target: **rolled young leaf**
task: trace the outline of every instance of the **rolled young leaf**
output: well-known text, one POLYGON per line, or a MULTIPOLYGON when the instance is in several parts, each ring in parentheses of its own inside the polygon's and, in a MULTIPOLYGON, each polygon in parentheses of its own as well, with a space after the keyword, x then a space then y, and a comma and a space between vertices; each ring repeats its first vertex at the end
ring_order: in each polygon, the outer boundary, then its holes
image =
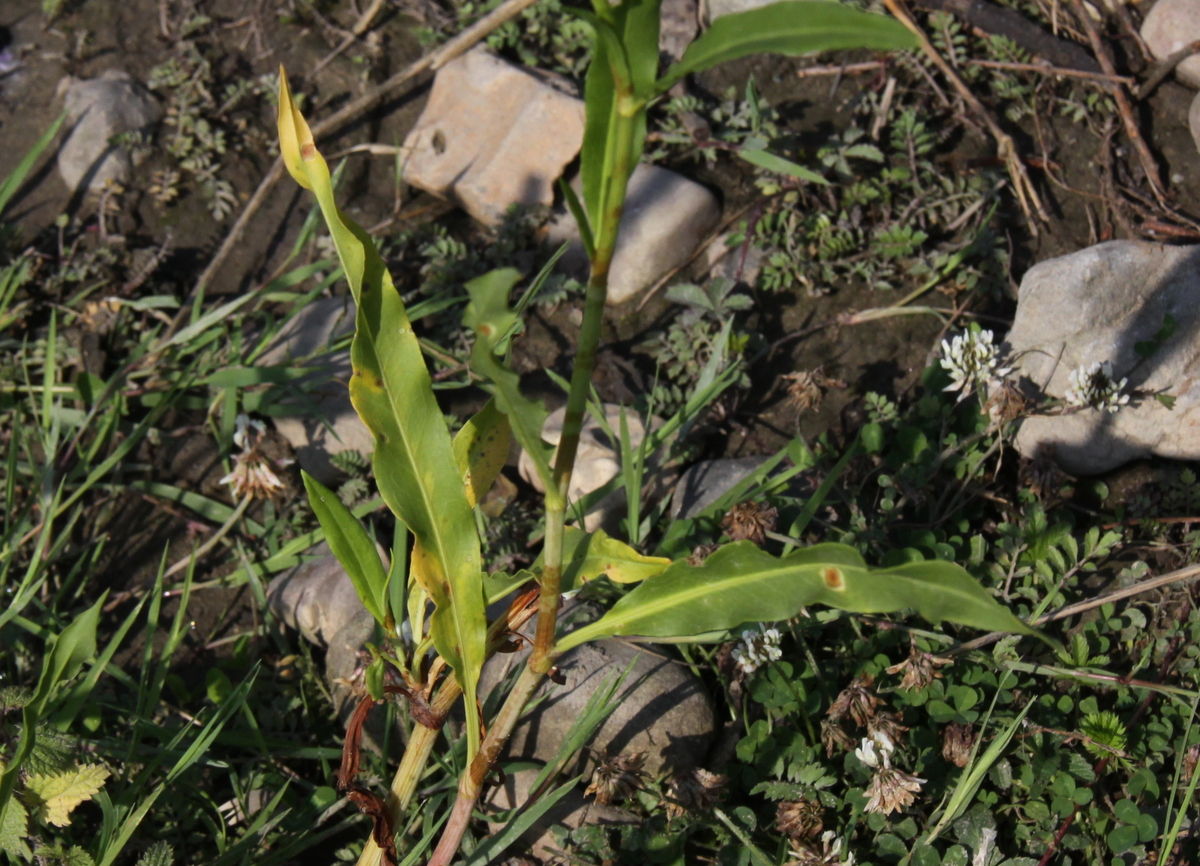
POLYGON ((386 627, 388 577, 374 543, 364 527, 335 494, 302 470, 302 477, 312 509, 319 521, 331 550, 349 577, 365 607, 379 624, 386 627))
POLYGON ((357 306, 355 335, 351 347, 350 399, 375 439, 374 474, 383 500, 413 534, 423 567, 414 571, 435 606, 430 628, 437 651, 453 669, 463 689, 469 754, 472 758, 479 745, 480 727, 475 692, 485 654, 486 624, 482 585, 482 559, 476 526, 445 420, 434 394, 422 351, 397 290, 369 235, 337 208, 327 164, 312 142, 311 133, 290 97, 285 74, 280 77, 280 138, 287 165, 316 196, 357 306))
POLYGON ((827 0, 785 0, 745 12, 723 16, 688 47, 680 60, 671 66, 655 88, 657 93, 663 93, 686 75, 707 69, 717 64, 759 53, 774 53, 793 56, 826 51, 860 48, 881 50, 912 49, 918 46, 916 39, 904 26, 890 17, 858 11, 844 4, 827 0))
POLYGON ((617 602, 604 617, 565 636, 556 646, 560 652, 584 642, 616 635, 677 637, 733 628, 744 623, 784 620, 794 617, 807 605, 818 604, 857 613, 887 613, 913 607, 930 622, 946 620, 982 629, 1035 635, 1039 634, 994 600, 990 593, 957 564, 941 561, 910 563, 890 569, 870 570, 853 547, 825 542, 779 559, 765 552, 746 540, 724 546, 698 567, 679 560, 662 573, 647 580, 617 602))
MULTIPOLYGON (((575 527, 565 527, 563 543, 563 561, 562 592, 577 589, 585 583, 602 575, 617 583, 636 583, 660 574, 671 565, 671 560, 661 557, 647 556, 639 553, 628 545, 609 536, 602 529, 589 533, 575 527)), ((533 568, 535 572, 541 566, 541 557, 533 568)))

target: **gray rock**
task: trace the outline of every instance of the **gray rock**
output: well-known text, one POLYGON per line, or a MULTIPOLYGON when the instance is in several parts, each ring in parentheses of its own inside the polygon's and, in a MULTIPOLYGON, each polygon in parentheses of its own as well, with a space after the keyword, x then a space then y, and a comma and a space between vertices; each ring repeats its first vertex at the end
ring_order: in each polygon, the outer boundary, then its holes
MULTIPOLYGON (((643 163, 637 166, 631 177, 609 278, 608 303, 618 305, 637 298, 661 278, 684 263, 719 222, 721 210, 716 197, 704 186, 667 169, 643 163)), ((569 213, 561 213, 550 223, 548 235, 550 243, 556 245, 568 240, 572 244, 564 256, 564 268, 586 274, 586 259, 575 222, 569 213)))
POLYGON ((1126 392, 1139 391, 1130 404, 1113 414, 1088 408, 1065 414, 1025 418, 1015 444, 1026 457, 1041 454, 1053 457, 1067 472, 1079 475, 1101 473, 1136 458, 1153 455, 1188 460, 1200 459, 1200 246, 1169 246, 1143 241, 1112 241, 1038 264, 1026 273, 1019 290, 1017 313, 1005 346, 1026 391, 1063 398, 1073 369, 1099 362, 1111 361, 1114 379, 1128 378, 1126 392), (1135 351, 1137 342, 1150 340, 1162 327, 1166 313, 1174 317, 1177 330, 1161 349, 1143 361, 1135 351), (1175 397, 1173 411, 1154 399, 1155 392, 1175 397))
POLYGON ((738 458, 724 458, 701 462, 691 467, 682 474, 676 487, 672 503, 672 515, 674 519, 687 519, 698 515, 769 459, 764 455, 738 458))
MULTIPOLYGON (((1146 16, 1141 31, 1142 37, 1156 58, 1162 60, 1200 38, 1200 4, 1194 0, 1158 0, 1146 16)), ((1181 82, 1194 88, 1200 88, 1200 55, 1193 55, 1176 66, 1175 73, 1181 82)))
POLYGON ((310 403, 296 405, 296 413, 272 418, 276 428, 292 445, 300 467, 323 484, 330 485, 338 479, 339 473, 330 461, 330 456, 346 450, 356 450, 368 456, 374 449, 374 439, 350 402, 348 390, 351 366, 348 350, 323 355, 314 363, 305 362, 310 356, 322 352, 337 339, 353 331, 355 311, 353 301, 347 297, 316 299, 288 322, 258 363, 263 366, 304 362, 314 370, 294 383, 308 392, 310 403))
POLYGON ((1200 151, 1200 92, 1194 97, 1189 109, 1188 120, 1189 128, 1199 153, 1200 151))
POLYGON ((660 10, 659 50, 675 60, 681 58, 688 45, 696 38, 699 28, 699 17, 698 0, 663 0, 660 10))
MULTIPOLYGON (((620 473, 620 442, 611 441, 599 423, 589 415, 584 423, 568 493, 570 502, 574 502, 605 485, 620 473)), ((623 489, 608 494, 585 515, 584 528, 591 531, 602 526, 610 529, 625 501, 623 489)), ((548 415, 543 427, 542 439, 556 447, 561 438, 565 406, 548 415)), ((523 449, 518 462, 518 469, 522 477, 539 492, 545 491, 531 458, 523 449)), ((641 419, 636 412, 626 409, 626 421, 632 447, 640 447, 645 432, 641 419)), ((605 404, 606 422, 616 435, 620 435, 620 405, 605 404)))
POLYGON ((748 11, 768 5, 777 0, 702 0, 702 11, 704 20, 710 23, 726 15, 748 11))
POLYGON ((455 198, 472 217, 492 226, 500 223, 512 205, 551 205, 554 197, 554 183, 581 148, 584 126, 584 102, 564 92, 546 77, 507 62, 478 47, 447 64, 438 71, 425 109, 405 141, 406 158, 403 173, 405 181, 439 196, 455 198))
MULTIPOLYGON (((507 749, 508 759, 525 759, 541 764, 553 759, 598 686, 632 666, 618 694, 619 705, 600 728, 587 749, 563 770, 563 777, 589 772, 594 765, 591 755, 603 752, 609 755, 645 753, 644 770, 652 775, 687 772, 703 764, 717 731, 713 704, 703 687, 686 666, 663 655, 660 650, 611 639, 579 646, 561 656, 557 669, 566 681, 562 686, 546 679, 530 703, 536 708, 518 723, 507 749)), ((535 856, 544 858, 552 852, 551 826, 579 827, 584 822, 609 825, 636 822, 636 818, 621 809, 596 803, 579 788, 567 795, 525 835, 535 856)), ((537 769, 509 773, 490 796, 489 803, 495 808, 510 809, 527 801, 537 769)), ((487 693, 513 669, 526 663, 527 651, 494 657, 485 667, 480 684, 481 695, 487 693)), ((564 604, 564 616, 574 616, 580 610, 564 604)), ((532 623, 521 631, 532 638, 532 623)))
POLYGON ((345 681, 351 678, 359 663, 358 652, 375 632, 375 621, 363 606, 350 580, 326 544, 322 543, 307 553, 314 558, 272 579, 266 590, 268 606, 279 619, 299 632, 308 641, 326 648, 326 677, 334 693, 343 720, 353 708, 349 700, 351 692, 345 681))
POLYGON ((61 177, 72 191, 100 192, 109 182, 122 183, 129 181, 135 162, 127 149, 111 140, 120 135, 137 132, 149 134, 161 116, 161 109, 152 95, 139 83, 123 71, 108 70, 95 79, 67 79, 65 83, 65 108, 70 131, 59 150, 57 162, 61 177))

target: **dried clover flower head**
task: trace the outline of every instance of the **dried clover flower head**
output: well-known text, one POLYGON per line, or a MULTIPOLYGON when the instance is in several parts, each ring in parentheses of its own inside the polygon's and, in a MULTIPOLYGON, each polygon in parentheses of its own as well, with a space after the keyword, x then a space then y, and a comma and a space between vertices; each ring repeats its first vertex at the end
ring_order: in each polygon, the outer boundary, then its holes
POLYGON ((774 530, 778 510, 765 504, 746 501, 735 505, 723 518, 721 528, 728 534, 732 541, 748 540, 760 547, 765 541, 766 532, 774 530))
POLYGON ((900 718, 897 714, 889 712, 879 712, 867 722, 868 734, 872 736, 879 734, 885 737, 892 743, 898 742, 904 732, 909 731, 908 727, 901 724, 900 718))
POLYGON ((265 424, 257 419, 250 419, 246 414, 239 414, 235 421, 236 429, 233 439, 235 445, 243 451, 235 456, 233 470, 221 479, 220 483, 229 484, 235 497, 240 498, 246 494, 254 498, 268 498, 284 487, 273 469, 291 464, 290 460, 273 462, 259 451, 266 432, 265 424))
POLYGON ((719 549, 720 545, 716 544, 700 544, 695 547, 687 559, 687 563, 692 566, 697 567, 701 566, 712 553, 719 549))
POLYGON ((975 744, 976 737, 973 727, 969 724, 950 723, 942 731, 942 755, 948 761, 959 767, 965 767, 970 760, 971 754, 975 744))
POLYGON ((822 742, 825 748, 827 757, 832 757, 835 751, 839 750, 844 751, 849 750, 854 744, 854 740, 845 730, 838 721, 826 717, 820 724, 822 742))
POLYGON ((780 378, 789 382, 787 389, 790 400, 800 413, 811 408, 819 407, 827 390, 831 387, 845 388, 847 383, 827 377, 822 366, 818 366, 813 371, 803 371, 786 374, 780 378))
POLYGON ((1001 380, 997 387, 991 389, 985 407, 991 420, 1000 424, 1006 424, 1016 420, 1026 414, 1027 408, 1027 402, 1025 397, 1017 387, 1007 380, 1001 380))
POLYGON ((631 754, 623 754, 610 757, 605 753, 600 754, 589 785, 585 792, 585 796, 594 795, 598 804, 607 805, 617 800, 628 799, 642 786, 645 751, 631 754))
POLYGON ((997 383, 1011 372, 1011 368, 999 366, 999 348, 994 344, 992 331, 971 329, 949 340, 943 340, 941 366, 949 372, 952 382, 944 390, 949 392, 960 391, 959 401, 969 396, 974 390, 987 388, 997 383))
POLYGON ((785 866, 854 866, 854 855, 848 852, 843 858, 841 854, 842 841, 834 831, 824 831, 818 843, 792 843, 792 858, 785 866))
POLYGON ((731 656, 746 675, 753 673, 760 667, 777 660, 781 657, 781 634, 778 629, 761 625, 756 628, 743 630, 739 644, 732 651, 731 656))
POLYGON ((875 812, 886 815, 912 805, 925 780, 916 777, 893 767, 883 767, 874 774, 868 788, 868 802, 865 808, 865 812, 875 812))
POLYGON ((872 688, 874 677, 868 674, 862 674, 854 678, 850 685, 839 694, 826 713, 835 722, 849 715, 859 727, 866 727, 870 719, 875 713, 880 702, 872 688))
POLYGON ((697 768, 688 772, 675 774, 668 786, 666 810, 669 816, 678 817, 689 811, 707 811, 723 796, 728 780, 726 776, 710 772, 701 768, 697 768))
POLYGON ((919 691, 927 687, 936 679, 941 678, 941 674, 936 668, 952 664, 952 660, 931 655, 918 649, 915 645, 910 645, 910 656, 905 661, 886 668, 886 672, 892 674, 903 672, 904 676, 899 687, 903 690, 912 690, 919 691))
POLYGON ((803 799, 796 801, 786 801, 778 803, 776 814, 776 827, 780 832, 796 841, 816 838, 823 830, 823 808, 819 802, 807 799, 803 799))
POLYGON ((1120 393, 1129 380, 1123 378, 1118 382, 1114 381, 1111 362, 1105 361, 1081 366, 1070 373, 1068 387, 1063 397, 1069 406, 1086 407, 1114 413, 1129 402, 1129 395, 1120 393))

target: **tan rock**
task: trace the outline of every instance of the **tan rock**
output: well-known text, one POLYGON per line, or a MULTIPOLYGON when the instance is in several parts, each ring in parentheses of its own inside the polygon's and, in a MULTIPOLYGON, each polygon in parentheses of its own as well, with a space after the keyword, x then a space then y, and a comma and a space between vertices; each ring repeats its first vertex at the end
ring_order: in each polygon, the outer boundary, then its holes
MULTIPOLYGON (((1145 18, 1140 34, 1157 59, 1162 60, 1200 38, 1200 2, 1196 0, 1158 0, 1145 18)), ((1200 88, 1200 55, 1192 55, 1177 66, 1175 72, 1178 79, 1185 84, 1194 88, 1200 88)))
POLYGON ((473 217, 491 226, 499 223, 512 204, 551 205, 554 197, 553 186, 567 164, 580 152, 584 129, 584 102, 555 88, 548 80, 476 48, 438 70, 425 110, 405 141, 404 181, 436 195, 454 198, 473 217))

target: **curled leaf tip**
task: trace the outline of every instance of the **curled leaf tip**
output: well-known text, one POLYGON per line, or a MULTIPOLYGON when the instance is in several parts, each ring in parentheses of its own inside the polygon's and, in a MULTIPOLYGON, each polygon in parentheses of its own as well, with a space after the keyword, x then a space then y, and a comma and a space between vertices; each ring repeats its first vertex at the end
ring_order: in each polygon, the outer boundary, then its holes
POLYGON ((281 156, 289 173, 297 183, 306 189, 313 189, 302 163, 316 159, 317 153, 310 128, 296 105, 292 96, 286 71, 281 63, 279 78, 278 132, 281 156))

